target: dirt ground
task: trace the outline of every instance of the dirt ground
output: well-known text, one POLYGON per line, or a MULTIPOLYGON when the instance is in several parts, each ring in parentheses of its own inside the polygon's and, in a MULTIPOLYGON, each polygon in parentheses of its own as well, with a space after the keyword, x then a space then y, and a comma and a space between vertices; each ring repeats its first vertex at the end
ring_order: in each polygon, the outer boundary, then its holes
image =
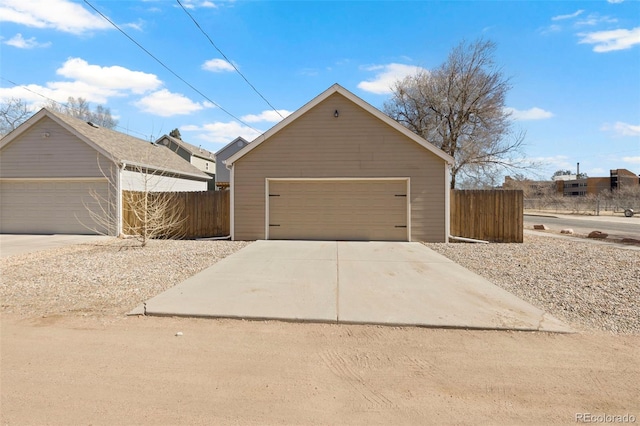
POLYGON ((29 319, 4 314, 1 319, 1 421, 3 425, 94 425, 303 424, 576 424, 576 414, 633 416, 640 423, 640 336, 597 334, 558 334, 405 328, 374 326, 145 317, 58 316, 29 319))

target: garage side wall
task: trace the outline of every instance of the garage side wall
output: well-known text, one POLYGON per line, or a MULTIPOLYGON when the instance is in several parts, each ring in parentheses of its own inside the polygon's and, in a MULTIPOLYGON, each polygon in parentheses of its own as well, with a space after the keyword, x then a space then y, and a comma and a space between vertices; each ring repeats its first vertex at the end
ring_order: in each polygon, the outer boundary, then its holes
POLYGON ((234 239, 239 240, 265 239, 265 178, 359 178, 410 177, 411 241, 442 242, 446 240, 445 161, 336 92, 240 159, 234 165, 234 239), (339 117, 333 117, 337 109, 339 117))

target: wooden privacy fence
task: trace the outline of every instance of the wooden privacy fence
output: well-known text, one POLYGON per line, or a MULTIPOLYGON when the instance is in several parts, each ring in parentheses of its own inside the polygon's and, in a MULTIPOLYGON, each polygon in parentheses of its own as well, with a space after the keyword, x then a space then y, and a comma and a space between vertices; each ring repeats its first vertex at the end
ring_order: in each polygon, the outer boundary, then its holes
POLYGON ((452 236, 507 243, 523 243, 523 190, 452 190, 450 200, 450 231, 452 236))
MULTIPOLYGON (((229 191, 206 191, 202 192, 154 192, 148 193, 150 209, 159 210, 153 213, 168 221, 173 221, 178 224, 163 236, 176 237, 188 239, 199 238, 228 236, 230 232, 230 200, 229 191), (158 206, 163 204, 166 206, 159 208, 158 206), (162 199, 160 203, 154 202, 162 199)), ((132 233, 131 229, 140 229, 140 210, 144 208, 140 200, 146 194, 143 192, 123 191, 122 207, 123 211, 123 229, 125 233, 132 233)))

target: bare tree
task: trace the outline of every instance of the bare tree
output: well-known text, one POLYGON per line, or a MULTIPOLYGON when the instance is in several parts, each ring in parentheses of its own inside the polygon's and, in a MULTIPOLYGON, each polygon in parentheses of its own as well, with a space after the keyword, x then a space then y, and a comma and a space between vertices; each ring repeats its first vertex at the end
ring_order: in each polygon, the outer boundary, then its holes
POLYGON ((175 193, 169 192, 157 192, 156 187, 158 178, 164 177, 163 173, 148 170, 137 166, 135 171, 139 174, 142 184, 141 191, 123 191, 123 211, 126 215, 127 220, 123 225, 123 231, 136 237, 144 248, 150 239, 165 238, 181 238, 181 227, 186 219, 183 214, 183 210, 180 204, 175 202, 175 193))
POLYGON ((62 105, 51 100, 46 106, 48 109, 66 114, 83 120, 92 122, 102 127, 112 129, 116 127, 118 123, 112 116, 109 108, 99 105, 92 111, 88 101, 81 97, 76 98, 72 97, 69 97, 66 104, 62 105))
POLYGON ((457 179, 462 180, 466 178, 476 182, 483 180, 489 181, 503 169, 522 169, 534 166, 525 161, 522 150, 525 133, 513 130, 511 115, 505 108, 505 98, 511 87, 510 82, 494 64, 495 43, 480 39, 474 42, 462 42, 452 50, 444 64, 431 71, 421 71, 394 84, 392 97, 383 106, 387 114, 420 136, 452 156, 455 160, 452 172, 451 188, 455 187, 457 179))
POLYGON ((0 137, 1 137, 9 133, 29 118, 34 113, 24 100, 17 98, 10 98, 8 99, 3 99, 0 103, 0 137))
POLYGON ((119 122, 113 118, 111 114, 110 109, 101 105, 97 105, 94 111, 90 112, 88 121, 90 121, 102 127, 112 129, 116 127, 119 122))
POLYGON ((118 190, 117 186, 119 169, 111 165, 107 171, 103 169, 98 155, 98 164, 103 175, 109 183, 109 190, 105 192, 90 190, 90 202, 84 202, 85 209, 89 212, 93 224, 82 224, 93 232, 104 235, 113 235, 117 225, 119 208, 122 212, 122 231, 124 235, 133 236, 144 248, 150 240, 160 238, 182 238, 181 228, 186 219, 181 203, 176 203, 174 192, 159 191, 161 180, 172 177, 165 172, 140 166, 127 166, 127 170, 134 172, 130 176, 128 181, 124 182, 120 179, 122 185, 135 187, 136 191, 122 190, 121 206, 117 199, 118 190))

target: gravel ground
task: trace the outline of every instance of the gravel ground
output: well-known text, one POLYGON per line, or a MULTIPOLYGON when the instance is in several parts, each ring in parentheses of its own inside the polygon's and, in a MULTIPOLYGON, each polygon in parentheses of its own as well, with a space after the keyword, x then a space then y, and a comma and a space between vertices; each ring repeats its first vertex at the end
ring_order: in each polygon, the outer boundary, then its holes
MULTIPOLYGON (((1 280, 0 285, 1 312, 26 316, 56 315, 123 315, 141 303, 171 287, 249 244, 245 242, 215 241, 153 241, 145 248, 135 247, 132 241, 113 239, 106 243, 78 245, 0 259, 1 280)), ((614 246, 598 245, 572 238, 563 239, 525 235, 524 244, 425 244, 430 248, 457 262, 534 305, 567 322, 574 328, 628 334, 640 334, 640 251, 624 250, 614 246)))
POLYGON ((216 241, 181 241, 159 240, 150 241, 147 247, 142 248, 131 240, 114 239, 103 243, 82 244, 0 259, 1 280, 0 285, 1 312, 26 316, 64 314, 95 315, 122 315, 148 299, 179 283, 247 245, 247 242, 216 241))
POLYGON ((430 248, 473 271, 530 303, 567 322, 575 329, 604 331, 619 334, 640 334, 640 251, 622 249, 612 245, 596 244, 575 238, 556 238, 526 235, 523 244, 424 244, 430 248))

